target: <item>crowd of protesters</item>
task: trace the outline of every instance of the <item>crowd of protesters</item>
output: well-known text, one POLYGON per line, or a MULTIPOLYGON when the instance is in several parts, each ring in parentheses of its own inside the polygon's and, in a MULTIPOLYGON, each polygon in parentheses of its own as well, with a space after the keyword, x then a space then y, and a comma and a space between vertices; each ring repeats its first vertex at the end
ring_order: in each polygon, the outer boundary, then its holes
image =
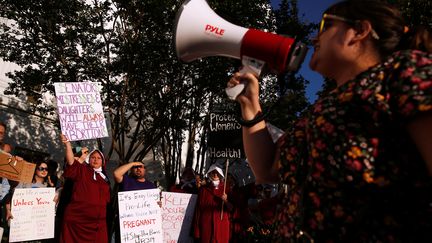
MULTIPOLYGON (((104 243, 113 241, 120 242, 118 211, 116 203, 112 198, 113 184, 109 181, 105 166, 106 159, 101 151, 97 150, 90 151, 87 147, 73 146, 65 136, 61 134, 60 141, 64 144, 65 158, 63 164, 50 160, 42 161, 35 161, 35 171, 31 183, 25 183, 2 178, 2 227, 7 229, 10 221, 14 219, 11 209, 11 200, 16 188, 41 188, 52 187, 56 189, 56 193, 53 199, 56 205, 55 226, 55 237, 51 239, 40 240, 36 242, 97 242, 104 243), (58 165, 63 166, 63 174, 57 175, 58 165)), ((222 167, 212 164, 204 176, 197 173, 190 167, 184 168, 178 182, 166 187, 169 192, 196 194, 198 196, 195 208, 194 219, 190 236, 196 242, 246 242, 247 236, 253 227, 273 224, 272 217, 264 217, 265 214, 273 215, 275 205, 271 205, 267 210, 262 210, 262 205, 268 204, 264 195, 265 187, 253 183, 240 187, 237 181, 241 179, 223 171, 222 167)), ((113 172, 114 181, 118 187, 118 191, 156 189, 158 185, 146 179, 146 168, 144 162, 130 162, 119 166, 113 172)), ((3 141, 7 126, 0 122, 0 152, 13 154, 12 146, 3 141)), ((3 238, 7 240, 7 230, 3 238)), ((158 205, 162 206, 159 200, 158 205)))
MULTIPOLYGON (((432 226, 432 184, 431 180, 432 168, 432 33, 429 26, 407 26, 401 12, 386 1, 374 0, 343 0, 332 5, 324 12, 317 36, 312 39, 314 51, 309 64, 312 70, 335 82, 336 88, 326 93, 275 143, 268 129, 260 102, 259 81, 255 74, 244 72, 235 72, 227 84, 230 89, 240 84, 246 88, 236 99, 240 106, 244 148, 250 165, 258 182, 284 184, 283 191, 271 184, 261 185, 252 184, 241 186, 235 181, 239 179, 214 164, 208 169, 205 178, 198 177, 190 167, 185 169, 179 184, 169 186, 171 191, 198 194, 191 235, 196 242, 322 242, 430 242, 432 226), (273 240, 265 236, 270 234, 274 235, 273 240), (279 191, 289 192, 280 196, 279 191)), ((9 205, 15 188, 56 187, 58 195, 53 200, 58 201, 57 232, 54 242, 109 242, 112 233, 106 222, 112 222, 112 188, 105 169, 105 159, 102 151, 83 149, 74 152, 71 143, 62 135, 61 140, 65 147, 65 168, 61 178, 52 177, 51 163, 37 160, 32 183, 24 183, 2 179, 2 185, 8 185, 9 189, 1 199, 5 209, 3 226, 15 218, 9 205)), ((145 179, 145 166, 140 162, 131 162, 117 168, 114 173, 115 182, 120 184, 120 191, 151 189, 157 186, 145 179)), ((4 142, 7 125, 0 122, 0 149, 2 153, 13 153, 13 146, 4 142)))

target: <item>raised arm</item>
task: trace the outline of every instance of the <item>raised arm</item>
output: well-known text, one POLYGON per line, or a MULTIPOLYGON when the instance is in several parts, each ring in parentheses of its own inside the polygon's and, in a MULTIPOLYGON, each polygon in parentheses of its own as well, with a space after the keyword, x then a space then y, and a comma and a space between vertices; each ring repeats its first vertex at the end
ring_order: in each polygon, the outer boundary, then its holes
MULTIPOLYGON (((268 131, 264 120, 263 120, 249 126, 243 126, 243 143, 248 162, 250 164, 258 183, 273 183, 278 181, 278 171, 275 158, 276 152, 276 146, 273 142, 271 136, 268 131)), ((244 92, 238 96, 237 101, 240 103, 242 112, 242 119, 245 121, 251 121, 263 114, 259 101, 259 88, 258 79, 253 74, 249 73, 242 74, 236 73, 231 79, 228 84, 228 87, 232 87, 240 83, 245 83, 247 84, 244 92)))
POLYGON ((430 175, 432 176, 432 114, 428 114, 428 115, 420 117, 411 122, 408 127, 409 132, 420 153, 425 161, 428 170, 430 175))
POLYGON ((136 165, 138 166, 143 165, 141 162, 130 162, 123 165, 122 165, 115 169, 113 173, 115 181, 118 183, 120 183, 124 180, 123 179, 124 174, 128 172, 132 167, 136 165))
POLYGON ((74 162, 74 155, 72 149, 71 143, 70 142, 65 135, 61 134, 61 140, 65 145, 65 154, 66 162, 68 165, 72 165, 74 162))

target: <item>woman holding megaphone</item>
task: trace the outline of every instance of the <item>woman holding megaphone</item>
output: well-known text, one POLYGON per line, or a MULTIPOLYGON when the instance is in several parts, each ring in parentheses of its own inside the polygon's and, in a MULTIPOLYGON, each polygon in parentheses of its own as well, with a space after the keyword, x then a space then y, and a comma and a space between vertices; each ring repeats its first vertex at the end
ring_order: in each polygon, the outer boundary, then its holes
POLYGON ((327 78, 336 81, 337 87, 317 101, 308 113, 302 118, 275 144, 268 133, 259 101, 259 86, 257 78, 249 73, 235 73, 228 83, 228 87, 233 87, 240 83, 246 83, 246 90, 236 98, 242 108, 243 140, 247 157, 257 179, 262 183, 282 182, 288 189, 281 206, 276 221, 278 225, 275 239, 284 242, 294 242, 300 240, 326 242, 422 242, 432 240, 432 211, 430 206, 432 202, 432 119, 432 31, 424 27, 409 27, 405 25, 401 14, 395 7, 382 1, 372 0, 347 0, 335 4, 326 10, 321 21, 319 33, 313 41, 314 53, 310 61, 310 67, 327 78))

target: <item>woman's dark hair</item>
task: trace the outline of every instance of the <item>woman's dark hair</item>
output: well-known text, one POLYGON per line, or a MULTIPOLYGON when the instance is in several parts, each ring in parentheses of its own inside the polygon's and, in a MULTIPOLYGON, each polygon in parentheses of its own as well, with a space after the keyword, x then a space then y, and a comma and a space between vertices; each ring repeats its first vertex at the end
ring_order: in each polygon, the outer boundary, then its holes
POLYGON ((7 124, 1 121, 0 122, 0 126, 3 126, 5 129, 6 131, 7 126, 5 125, 7 124))
POLYGON ((432 32, 426 27, 408 27, 405 22, 401 13, 396 7, 383 0, 346 0, 335 4, 324 12, 328 14, 332 14, 353 20, 367 20, 371 22, 372 27, 377 33, 379 37, 379 40, 375 40, 378 50, 383 57, 387 56, 396 51, 407 49, 415 49, 428 52, 432 52, 432 32))
MULTIPOLYGON (((47 165, 47 170, 49 167, 48 163, 47 163, 44 161, 40 161, 36 163, 35 171, 33 176, 32 183, 35 183, 36 182, 35 178, 36 174, 36 172, 41 165, 42 163, 43 165, 43 163, 47 165)), ((44 182, 42 183, 47 184, 48 182, 48 174, 47 172, 47 176, 44 178, 44 182)), ((46 171, 48 172, 48 170, 46 171)))

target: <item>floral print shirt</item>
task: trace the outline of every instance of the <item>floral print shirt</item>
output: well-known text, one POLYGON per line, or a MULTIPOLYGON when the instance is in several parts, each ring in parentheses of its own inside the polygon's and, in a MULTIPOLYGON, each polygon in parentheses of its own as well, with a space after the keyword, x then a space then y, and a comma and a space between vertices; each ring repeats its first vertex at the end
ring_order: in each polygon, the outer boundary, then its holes
POLYGON ((426 164, 417 150, 406 129, 408 122, 425 114, 432 115, 432 54, 409 50, 395 53, 382 63, 360 74, 354 79, 346 83, 316 102, 307 117, 300 120, 292 130, 288 131, 281 146, 280 167, 280 174, 288 189, 277 218, 279 224, 277 233, 279 241, 286 242, 313 239, 317 242, 412 242, 418 240, 432 242, 432 177, 428 176, 426 164))

